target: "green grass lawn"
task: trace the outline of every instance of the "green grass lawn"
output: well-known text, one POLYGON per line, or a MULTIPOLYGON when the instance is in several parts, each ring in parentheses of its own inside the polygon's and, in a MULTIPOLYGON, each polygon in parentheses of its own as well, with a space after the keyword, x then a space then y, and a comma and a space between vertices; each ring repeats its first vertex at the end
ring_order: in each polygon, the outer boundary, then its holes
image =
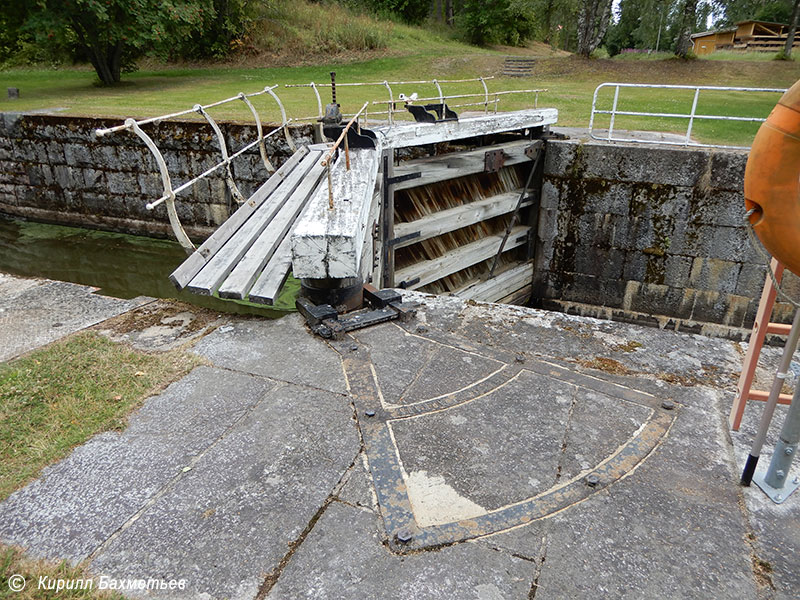
POLYGON ((0 501, 37 476, 45 466, 66 456, 72 449, 100 431, 124 428, 127 416, 146 397, 187 372, 200 361, 196 357, 177 351, 159 354, 147 354, 86 331, 36 351, 25 357, 0 365, 0 501))
MULTIPOLYGON (((96 87, 94 72, 88 69, 14 70, 0 72, 0 87, 20 87, 20 100, 0 99, 0 111, 64 108, 66 114, 123 118, 154 116, 189 108, 196 103, 207 103, 274 84, 328 82, 330 70, 336 70, 339 83, 469 78, 480 76, 495 76, 488 83, 490 90, 544 88, 549 91, 541 96, 539 105, 558 108, 560 125, 588 127, 593 91, 601 82, 632 82, 786 88, 800 78, 800 64, 786 61, 628 60, 585 60, 572 56, 563 57, 539 56, 532 78, 502 78, 502 63, 507 51, 479 49, 441 38, 431 43, 431 34, 408 28, 406 55, 384 56, 359 62, 290 67, 240 67, 225 65, 196 68, 174 68, 145 69, 125 76, 123 84, 113 88, 96 87)), ((703 94, 697 109, 699 113, 766 117, 779 95, 703 94)), ((665 90, 636 91, 625 90, 619 106, 629 110, 689 112, 692 94, 665 90)), ((695 121, 693 134, 701 140, 732 144, 749 144, 758 126, 742 123, 695 121)), ((317 115, 316 101, 310 88, 283 88, 277 89, 291 119, 317 115)), ((338 99, 346 112, 354 112, 366 101, 386 100, 388 96, 382 87, 339 87, 338 99)), ((614 125, 618 129, 643 129, 686 132, 687 120, 673 119, 653 121, 621 116, 614 125)), ((217 119, 251 120, 250 113, 241 101, 209 110, 217 119)), ((280 117, 274 100, 263 94, 253 100, 264 120, 276 121, 280 117)), ((533 95, 507 96, 500 102, 500 110, 513 110, 533 106, 533 95)), ((393 91, 435 96, 434 85, 395 85, 393 91)), ((443 85, 446 94, 474 93, 483 91, 479 83, 443 85)), ((611 92, 602 95, 599 106, 610 106, 611 92)), ((399 54, 402 44, 395 42, 394 52, 399 54)))

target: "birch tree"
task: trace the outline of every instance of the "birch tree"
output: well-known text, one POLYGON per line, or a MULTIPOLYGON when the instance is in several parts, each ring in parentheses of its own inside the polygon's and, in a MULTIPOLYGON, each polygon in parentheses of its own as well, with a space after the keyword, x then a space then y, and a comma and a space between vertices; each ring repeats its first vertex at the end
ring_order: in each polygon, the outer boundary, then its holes
POLYGON ((609 26, 611 14, 612 0, 584 0, 578 13, 577 30, 577 53, 585 57, 589 57, 593 51, 599 47, 609 26))

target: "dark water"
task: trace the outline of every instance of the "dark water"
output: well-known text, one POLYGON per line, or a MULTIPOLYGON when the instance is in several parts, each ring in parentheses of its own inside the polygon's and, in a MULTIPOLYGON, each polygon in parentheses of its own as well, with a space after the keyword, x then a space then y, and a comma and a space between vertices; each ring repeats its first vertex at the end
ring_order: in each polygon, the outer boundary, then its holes
POLYGON ((230 301, 177 291, 167 277, 185 258, 186 254, 177 242, 167 240, 10 219, 0 216, 0 271, 16 275, 40 277, 72 282, 100 288, 100 293, 121 298, 131 298, 142 295, 160 298, 172 298, 214 310, 244 314, 254 314, 275 318, 294 308, 294 297, 299 287, 298 281, 289 279, 275 307, 267 309, 255 304, 230 301))

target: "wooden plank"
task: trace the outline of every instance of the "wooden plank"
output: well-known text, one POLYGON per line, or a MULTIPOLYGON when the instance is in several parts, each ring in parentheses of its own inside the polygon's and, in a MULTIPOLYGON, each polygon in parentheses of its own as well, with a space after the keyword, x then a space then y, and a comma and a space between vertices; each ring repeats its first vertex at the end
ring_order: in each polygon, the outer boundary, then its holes
POLYGON ((269 225, 305 178, 310 169, 321 160, 322 152, 309 152, 273 193, 271 202, 251 216, 228 240, 189 283, 187 287, 193 293, 211 295, 231 272, 255 241, 269 225))
POLYGON ((532 283, 526 286, 525 286, 503 298, 498 299, 494 302, 505 304, 514 305, 525 305, 531 297, 533 289, 532 283))
MULTIPOLYGON (((414 221, 396 224, 394 228, 394 238, 400 238, 419 232, 418 236, 394 244, 394 248, 400 248, 501 215, 509 213, 515 209, 522 190, 516 190, 465 204, 461 206, 440 211, 414 221)), ((534 202, 532 197, 524 198, 521 208, 529 206, 534 202)))
POLYGON ((184 288, 216 253, 260 207, 263 203, 277 188, 308 153, 308 148, 303 146, 296 152, 231 216, 191 255, 168 277, 180 291, 184 288))
POLYGON ((412 123, 376 128, 375 132, 380 132, 384 147, 396 148, 422 145, 532 128, 555 124, 559 113, 556 109, 547 108, 506 112, 462 118, 457 121, 445 121, 434 123, 412 123))
POLYGON ((508 269, 498 274, 494 278, 476 283, 456 292, 454 295, 464 299, 471 299, 476 301, 495 302, 515 293, 532 282, 534 271, 533 261, 528 261, 508 269))
POLYGON ((483 147, 473 150, 412 160, 395 167, 394 176, 400 176, 421 172, 421 177, 400 182, 394 186, 395 191, 423 186, 438 182, 484 171, 485 152, 501 149, 508 155, 503 166, 511 166, 531 161, 525 154, 525 149, 536 142, 529 140, 523 140, 514 142, 483 147))
POLYGON ((341 152, 331 168, 331 187, 334 207, 330 209, 328 181, 316 189, 292 233, 292 259, 294 276, 300 279, 309 279, 361 277, 362 269, 361 261, 366 237, 373 234, 372 224, 369 220, 372 213, 375 188, 382 154, 382 149, 379 140, 376 148, 350 148, 350 171, 346 169, 345 153, 341 152))
POLYGON ((320 159, 317 159, 306 176, 279 212, 248 250, 219 288, 220 297, 225 298, 242 299, 246 297, 251 287, 277 249, 316 189, 326 169, 320 163, 320 159))
POLYGON ((252 302, 269 305, 273 305, 291 270, 291 235, 286 235, 276 251, 265 267, 262 273, 250 291, 248 299, 252 302))
MULTIPOLYGON (((436 259, 422 261, 399 270, 394 275, 397 282, 420 280, 408 285, 408 289, 416 289, 468 267, 493 257, 499 249, 504 236, 504 232, 476 241, 456 249, 436 259)), ((510 250, 526 243, 530 228, 525 226, 517 226, 512 231, 506 244, 505 251, 510 250)))

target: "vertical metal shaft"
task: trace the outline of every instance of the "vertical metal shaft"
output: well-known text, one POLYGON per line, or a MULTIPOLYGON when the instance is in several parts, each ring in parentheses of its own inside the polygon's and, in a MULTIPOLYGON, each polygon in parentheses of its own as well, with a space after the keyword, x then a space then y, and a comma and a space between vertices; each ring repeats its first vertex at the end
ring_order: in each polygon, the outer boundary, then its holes
POLYGON ((330 72, 331 82, 332 104, 336 105, 337 104, 336 95, 336 90, 335 79, 336 73, 334 72, 330 72))
POLYGON ((750 486, 759 458, 779 397, 780 392, 789 371, 792 358, 800 338, 800 309, 795 314, 792 326, 784 350, 779 367, 772 385, 762 416, 758 431, 752 445, 741 479, 742 486, 750 486))
POLYGON ((800 441, 800 384, 795 389, 792 402, 787 413, 780 435, 775 447, 768 470, 764 478, 766 484, 777 489, 782 489, 787 481, 792 462, 800 441))

